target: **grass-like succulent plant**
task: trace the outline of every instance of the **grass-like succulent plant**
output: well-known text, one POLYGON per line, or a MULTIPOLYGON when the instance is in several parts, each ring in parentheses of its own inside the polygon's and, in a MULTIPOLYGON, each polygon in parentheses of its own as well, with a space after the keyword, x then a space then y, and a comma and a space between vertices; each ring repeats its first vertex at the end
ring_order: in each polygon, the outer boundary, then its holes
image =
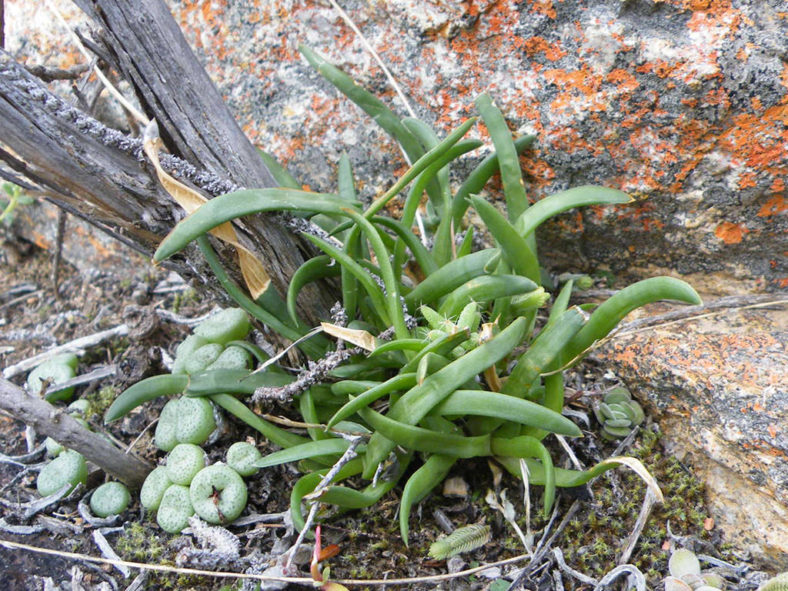
MULTIPOLYGON (((413 164, 393 186, 366 205, 358 197, 348 158, 340 159, 336 193, 309 193, 269 156, 265 157, 281 188, 244 190, 211 199, 180 223, 161 244, 154 258, 160 262, 196 241, 223 287, 250 316, 293 341, 311 362, 301 373, 286 372, 257 350, 246 348, 261 366, 254 372, 246 368, 200 368, 191 359, 211 343, 240 345, 241 330, 218 336, 213 327, 198 330, 178 348, 175 369, 192 373, 152 377, 125 391, 108 411, 107 420, 115 420, 142 402, 164 394, 204 397, 257 430, 281 449, 255 462, 259 468, 296 461, 305 474, 294 486, 290 503, 294 524, 303 528, 302 502, 351 444, 345 437, 350 432, 366 438, 356 458, 344 464, 320 500, 347 509, 370 506, 396 485, 412 461, 421 464, 403 483, 399 527, 407 543, 410 509, 439 484, 457 461, 474 457, 492 457, 519 478, 521 458, 527 463, 530 484, 544 485, 544 512, 550 511, 556 487, 578 486, 617 464, 608 461, 586 471, 556 468, 542 440, 550 433, 579 437, 580 429, 561 413, 564 400, 563 371, 577 363, 598 340, 605 338, 631 310, 664 298, 699 304, 697 293, 683 281, 667 277, 650 278, 625 288, 588 313, 571 303, 572 279, 553 297, 544 288, 534 232, 547 219, 578 206, 629 203, 630 197, 618 190, 592 186, 575 187, 529 205, 517 156, 535 140, 530 136, 512 139, 503 116, 486 94, 475 101, 495 149, 453 190, 448 169, 456 158, 481 146, 481 141, 462 139, 477 121, 471 117, 443 139, 419 119, 400 119, 381 102, 306 47, 301 50, 311 64, 396 139, 413 164), (284 298, 271 289, 254 301, 222 270, 207 234, 223 223, 262 212, 285 212, 298 220, 307 239, 321 252, 296 271, 284 298), (316 337, 296 314, 298 292, 310 282, 328 277, 340 279, 341 309, 316 337), (252 395, 253 400, 293 400, 309 428, 307 438, 290 432, 257 416, 240 397, 252 395), (493 243, 478 250, 472 228, 460 233, 469 206, 480 216, 493 243), (479 195, 490 177, 500 170, 506 206, 503 212, 479 195), (368 484, 356 489, 341 482, 358 475, 368 484)), ((636 423, 635 406, 616 402, 634 413, 628 423, 636 423)))

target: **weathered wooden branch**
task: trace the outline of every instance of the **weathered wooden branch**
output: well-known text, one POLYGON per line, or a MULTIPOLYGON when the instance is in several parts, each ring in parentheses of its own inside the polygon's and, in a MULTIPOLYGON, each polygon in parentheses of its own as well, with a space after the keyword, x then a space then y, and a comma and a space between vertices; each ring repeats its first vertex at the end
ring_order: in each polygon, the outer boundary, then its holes
POLYGON ((51 437, 66 447, 75 450, 109 474, 135 489, 140 488, 152 466, 135 456, 123 452, 115 447, 103 437, 82 427, 75 419, 42 399, 27 394, 23 389, 4 379, 0 379, 0 409, 4 410, 41 433, 51 437))
MULTIPOLYGON (((54 95, 7 54, 0 53, 0 158, 19 176, 50 194, 52 202, 94 225, 148 256, 184 213, 161 188, 142 155, 140 140, 106 127, 54 95)), ((98 48, 132 83, 145 112, 158 120, 163 139, 173 154, 183 155, 189 162, 163 154, 162 165, 177 178, 188 181, 212 196, 243 187, 273 187, 274 181, 253 146, 243 134, 208 77, 189 48, 179 28, 161 0, 142 0, 132 3, 115 0, 79 0, 78 4, 100 25, 98 48)), ((276 216, 257 216, 242 221, 243 239, 253 252, 258 252, 279 294, 284 294, 290 277, 311 250, 303 240, 278 224, 276 216)), ((312 325, 325 317, 336 296, 328 289, 311 288, 301 301, 300 314, 312 325)), ((167 263, 186 278, 196 278, 200 284, 219 293, 197 251, 187 251, 185 257, 167 263)), ((226 268, 237 267, 232 250, 221 255, 226 268)))

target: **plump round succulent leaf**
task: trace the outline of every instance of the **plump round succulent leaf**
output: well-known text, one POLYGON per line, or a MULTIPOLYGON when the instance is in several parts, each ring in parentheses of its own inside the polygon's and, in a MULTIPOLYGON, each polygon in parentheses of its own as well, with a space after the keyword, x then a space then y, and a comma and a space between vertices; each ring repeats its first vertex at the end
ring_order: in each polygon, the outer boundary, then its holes
POLYGON ((779 574, 765 582, 757 591, 788 591, 788 571, 783 573, 779 574))
POLYGON ((100 517, 106 517, 122 513, 128 507, 130 500, 130 493, 127 487, 123 484, 119 482, 107 482, 96 489, 91 496, 90 501, 90 506, 93 513, 100 517))
POLYGON ((190 496, 192 505, 196 513, 205 521, 214 524, 223 524, 231 522, 238 517, 246 506, 247 498, 247 488, 241 477, 235 470, 224 464, 218 463, 205 468, 194 477, 190 486, 190 496))
POLYGON ((669 562, 669 572, 673 577, 682 578, 686 575, 700 575, 700 563, 696 555, 691 551, 687 549, 678 549, 672 553, 669 562))
MULTIPOLYGON (((37 396, 41 393, 45 381, 50 385, 63 383, 75 377, 76 373, 74 367, 68 364, 58 361, 58 357, 45 361, 32 370, 27 379, 27 386, 30 393, 37 396)), ((50 402, 68 400, 73 396, 74 388, 70 387, 60 391, 54 392, 45 396, 45 399, 50 402)))
POLYGON ((227 450, 227 464, 242 476, 246 477, 254 475, 259 470, 255 465, 262 457, 256 446, 246 442, 236 442, 227 450))
POLYGON ((175 484, 186 486, 190 484, 195 475, 205 467, 205 452, 197 445, 189 443, 180 443, 170 453, 167 458, 166 468, 169 479, 175 484))
POLYGON ((158 509, 164 494, 167 489, 173 484, 169 477, 166 466, 159 466, 151 471, 146 478, 140 491, 140 502, 146 509, 154 511, 158 509))
POLYGON ((624 402, 631 400, 631 395, 628 389, 622 386, 616 386, 609 391, 604 397, 604 401, 609 404, 619 403, 624 402))
POLYGON ((156 428, 154 436, 154 442, 157 447, 163 451, 168 452, 172 450, 178 443, 176 435, 176 425, 179 419, 178 412, 180 399, 172 399, 166 403, 161 412, 156 428))
POLYGON ((241 308, 231 308, 222 311, 215 315, 205 320, 194 328, 194 334, 202 337, 212 343, 226 344, 231 341, 244 339, 250 331, 251 327, 247 314, 241 308))
POLYGON ((210 401, 203 397, 184 397, 178 400, 178 418, 175 424, 175 433, 178 443, 190 443, 199 445, 205 442, 216 427, 213 406, 210 401))
POLYGON ((188 520, 194 513, 190 498, 189 487, 173 484, 165 491, 157 512, 157 522, 162 529, 173 534, 179 533, 188 526, 188 520))
POLYGON ((85 459, 82 455, 72 450, 66 450, 44 467, 39 474, 37 481, 38 492, 43 496, 48 496, 58 491, 68 483, 72 485, 69 492, 75 488, 77 484, 86 482, 88 473, 85 459))
POLYGON ((188 336, 176 347, 175 358, 171 372, 174 374, 179 374, 186 373, 184 367, 186 360, 198 349, 210 343, 209 341, 201 336, 192 334, 188 336))
POLYGON ((213 343, 209 343, 194 351, 190 356, 186 358, 183 366, 183 370, 190 375, 203 372, 206 368, 218 359, 224 348, 223 344, 213 343))
POLYGON ((73 416, 76 415, 83 417, 87 414, 90 404, 86 399, 80 398, 70 403, 67 408, 67 412, 73 416))
POLYGON ((206 372, 218 369, 233 369, 244 370, 249 368, 252 358, 250 353, 244 348, 237 346, 227 346, 221 353, 216 360, 205 368, 206 372))
POLYGON ((680 579, 672 576, 669 576, 664 579, 664 591, 693 591, 691 586, 680 579))
POLYGON ((67 449, 64 446, 50 437, 46 437, 45 444, 47 454, 51 457, 57 457, 67 449))

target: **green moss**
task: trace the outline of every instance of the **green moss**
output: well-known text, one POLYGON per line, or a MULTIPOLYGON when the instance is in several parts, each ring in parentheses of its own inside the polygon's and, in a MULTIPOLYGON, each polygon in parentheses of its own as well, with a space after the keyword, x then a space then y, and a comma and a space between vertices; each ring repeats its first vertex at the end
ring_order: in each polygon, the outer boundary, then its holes
MULTIPOLYGON (((665 497, 665 504, 654 507, 630 561, 646 575, 650 586, 657 588, 661 579, 667 574, 668 554, 660 549, 667 536, 665 525, 669 520, 674 535, 690 535, 707 541, 712 535, 703 527, 708 514, 705 507, 703 483, 674 457, 663 453, 659 441, 659 433, 644 429, 628 454, 641 460, 658 482, 665 497)), ((645 493, 645 485, 634 473, 621 469, 601 477, 592 486, 594 500, 584 515, 579 515, 570 522, 555 545, 563 549, 567 563, 588 575, 599 578, 605 574, 615 562, 623 544, 636 522, 645 493), (612 477, 619 482, 615 487, 610 484, 612 477)))
POLYGON ((85 398, 89 404, 88 408, 85 414, 85 418, 88 419, 95 415, 102 417, 107 408, 110 406, 118 394, 117 390, 111 386, 105 386, 99 390, 88 395, 85 398))

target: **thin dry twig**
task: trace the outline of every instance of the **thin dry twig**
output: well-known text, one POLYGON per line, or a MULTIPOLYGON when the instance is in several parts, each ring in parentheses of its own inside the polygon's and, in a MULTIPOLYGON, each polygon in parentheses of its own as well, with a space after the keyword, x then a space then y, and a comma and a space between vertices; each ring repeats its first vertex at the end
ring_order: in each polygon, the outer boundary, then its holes
POLYGON ((554 548, 552 552, 559 567, 562 571, 581 582, 587 585, 592 585, 596 586, 599 582, 597 580, 569 567, 566 563, 562 552, 560 548, 554 548))
POLYGON ((107 340, 128 335, 129 329, 128 325, 122 324, 115 327, 89 335, 78 338, 21 361, 14 365, 8 367, 3 370, 3 378, 9 379, 26 371, 35 367, 44 361, 58 354, 72 352, 76 354, 83 354, 85 349, 99 344, 107 340))
POLYGON ((608 573, 600 580, 598 585, 594 589, 594 591, 601 591, 607 588, 612 582, 623 574, 627 574, 634 578, 634 581, 637 591, 647 591, 645 578, 638 568, 633 565, 626 564, 618 566, 608 573))
MULTIPOLYGON (((113 528, 111 529, 98 529, 94 530, 92 536, 102 555, 106 558, 115 561, 120 562, 120 558, 108 542, 104 534, 116 531, 120 529, 122 532, 122 528, 113 528)), ((131 577, 131 572, 128 566, 117 563, 113 565, 121 572, 125 578, 131 577)))
MULTIPOLYGON (((257 574, 239 573, 196 569, 101 558, 88 555, 44 548, 0 539, 0 545, 12 549, 17 549, 94 563, 114 565, 121 564, 133 568, 150 571, 221 578, 227 578, 246 579, 309 585, 313 584, 313 579, 306 577, 277 577, 257 574)), ((419 577, 390 579, 337 579, 332 581, 344 585, 371 585, 375 586, 404 585, 420 583, 434 583, 469 576, 491 568, 520 562, 529 558, 528 554, 523 554, 514 557, 482 565, 454 573, 419 577)))
POLYGON ((632 531, 629 535, 621 555, 618 561, 618 565, 623 565, 628 562, 643 530, 653 507, 657 501, 656 497, 650 488, 647 488, 645 497, 638 517, 635 525, 632 531))

